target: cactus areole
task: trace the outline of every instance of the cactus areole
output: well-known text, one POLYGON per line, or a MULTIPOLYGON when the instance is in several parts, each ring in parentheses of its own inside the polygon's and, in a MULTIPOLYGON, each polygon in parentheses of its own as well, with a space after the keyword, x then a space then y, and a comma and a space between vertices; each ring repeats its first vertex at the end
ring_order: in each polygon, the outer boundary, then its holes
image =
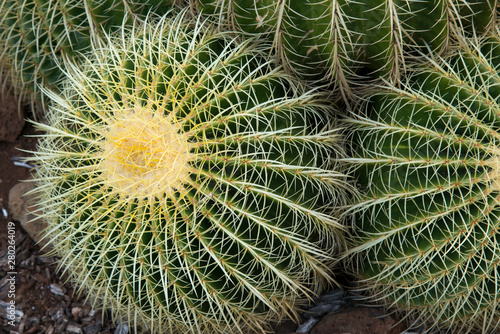
POLYGON ((345 203, 346 180, 334 158, 343 156, 342 142, 329 115, 334 110, 316 93, 308 92, 265 58, 271 47, 251 41, 239 42, 231 35, 180 15, 130 29, 124 28, 124 36, 109 36, 80 67, 68 64, 68 76, 61 95, 50 94, 53 102, 47 115, 48 125, 38 125, 47 132, 41 139, 37 154, 40 164, 37 174, 38 190, 44 218, 49 224, 46 234, 65 268, 77 284, 117 317, 127 320, 134 326, 157 333, 197 333, 240 332, 249 329, 260 331, 267 327, 267 323, 295 315, 299 306, 304 305, 327 284, 332 282, 330 266, 342 240, 342 228, 336 218, 338 205, 345 203))
POLYGON ((373 97, 365 116, 351 119, 354 160, 359 187, 365 192, 364 199, 352 207, 356 213, 354 232, 353 271, 360 279, 361 284, 374 295, 374 299, 420 320, 416 324, 429 323, 431 328, 442 327, 454 333, 476 329, 483 333, 491 333, 498 327, 500 316, 499 304, 500 300, 500 204, 499 186, 500 176, 499 150, 500 140, 500 80, 498 75, 500 68, 500 39, 494 35, 480 41, 463 40, 463 46, 444 59, 426 61, 429 65, 416 67, 408 81, 403 82, 401 90, 394 87, 373 97))

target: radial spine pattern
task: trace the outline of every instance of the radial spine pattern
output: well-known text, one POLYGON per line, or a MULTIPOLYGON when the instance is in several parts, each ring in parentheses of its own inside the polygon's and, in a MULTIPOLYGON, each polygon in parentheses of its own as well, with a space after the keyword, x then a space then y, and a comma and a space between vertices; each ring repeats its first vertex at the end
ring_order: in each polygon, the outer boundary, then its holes
POLYGON ((403 90, 392 88, 373 97, 364 116, 349 119, 354 158, 349 160, 357 167, 356 174, 358 185, 365 194, 362 200, 355 204, 354 235, 350 261, 353 273, 358 277, 361 286, 370 291, 373 299, 406 313, 418 323, 427 322, 430 330, 436 327, 448 329, 453 333, 478 329, 483 333, 489 333, 499 326, 500 278, 500 197, 499 191, 500 162, 500 39, 498 34, 479 40, 468 40, 444 59, 432 60, 413 69, 411 78, 402 83, 403 90))
POLYGON ((182 14, 174 19, 166 19, 125 31, 125 37, 108 37, 106 48, 95 48, 92 56, 80 66, 70 68, 61 97, 51 94, 54 102, 48 113, 48 125, 38 125, 47 132, 41 139, 37 155, 41 165, 37 171, 38 190, 44 218, 50 225, 46 233, 62 263, 75 282, 117 316, 156 333, 199 333, 238 332, 250 328, 262 332, 268 322, 295 315, 298 308, 332 281, 331 264, 343 243, 343 230, 337 218, 339 205, 345 204, 348 187, 341 168, 333 159, 343 156, 342 142, 331 116, 334 107, 325 103, 317 93, 307 92, 266 58, 270 47, 250 41, 239 42, 227 33, 219 33, 203 24, 191 22, 182 14))

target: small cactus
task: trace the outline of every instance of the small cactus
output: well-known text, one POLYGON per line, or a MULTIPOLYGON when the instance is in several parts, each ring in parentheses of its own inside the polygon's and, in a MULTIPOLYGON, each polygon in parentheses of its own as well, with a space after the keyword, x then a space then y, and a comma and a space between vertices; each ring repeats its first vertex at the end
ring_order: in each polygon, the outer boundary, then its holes
POLYGON ((87 1, 73 0, 65 1, 43 0, 3 0, 0 4, 0 65, 8 80, 18 94, 26 96, 23 100, 31 102, 42 97, 39 86, 59 91, 63 75, 58 64, 62 62, 65 57, 74 58, 90 49, 92 40, 102 32, 109 32, 120 28, 123 22, 130 24, 135 20, 144 19, 148 13, 162 14, 171 9, 175 0, 91 0, 87 1))
POLYGON ((193 23, 184 12, 173 18, 164 18, 130 29, 123 27, 124 36, 107 36, 107 47, 95 47, 88 59, 77 66, 70 63, 62 94, 49 93, 53 100, 47 115, 48 125, 38 124, 44 132, 36 154, 39 161, 36 177, 42 215, 49 225, 46 232, 63 269, 71 275, 75 283, 99 301, 96 305, 111 309, 114 316, 128 320, 132 326, 158 333, 197 333, 242 332, 247 329, 264 330, 268 322, 296 316, 297 310, 332 282, 331 264, 344 243, 343 228, 338 219, 338 206, 346 203, 349 188, 341 166, 331 159, 343 156, 342 141, 332 119, 333 106, 325 102, 319 94, 304 89, 265 57, 271 47, 249 40, 243 42, 204 23, 193 23))
POLYGON ((410 78, 401 83, 401 90, 394 87, 373 96, 363 115, 348 120, 353 158, 348 160, 355 166, 358 185, 365 194, 351 209, 355 212, 352 245, 347 261, 361 288, 367 289, 375 300, 406 314, 417 324, 427 323, 429 330, 441 328, 454 333, 478 330, 482 333, 490 333, 500 326, 500 290, 498 286, 500 279, 500 104, 500 36, 496 33, 480 40, 466 40, 445 58, 426 59, 427 63, 412 68, 410 78))
POLYGON ((409 46, 424 49, 428 46, 435 52, 446 49, 453 29, 462 34, 466 32, 480 34, 491 29, 496 21, 497 0, 476 0, 472 2, 461 0, 379 0, 375 1, 331 0, 298 1, 292 0, 244 0, 190 0, 192 6, 214 21, 227 25, 232 29, 252 35, 258 35, 273 41, 277 56, 289 72, 313 83, 324 82, 333 83, 347 101, 353 94, 353 84, 365 81, 367 77, 362 72, 369 72, 372 77, 384 77, 390 79, 397 79, 403 61, 403 51, 409 46))

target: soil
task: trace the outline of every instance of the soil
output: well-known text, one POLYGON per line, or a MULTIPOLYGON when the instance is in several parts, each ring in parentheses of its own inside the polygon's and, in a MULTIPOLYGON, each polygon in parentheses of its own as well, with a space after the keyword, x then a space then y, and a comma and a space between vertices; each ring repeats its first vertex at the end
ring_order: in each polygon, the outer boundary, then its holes
MULTIPOLYGON (((127 334, 129 331, 126 325, 112 323, 109 313, 91 309, 90 302, 86 300, 86 296, 77 294, 73 286, 67 282, 67 277, 57 270, 56 258, 46 256, 30 237, 18 221, 15 221, 9 209, 9 192, 20 181, 30 179, 30 169, 13 164, 20 157, 31 156, 26 151, 33 151, 36 147, 36 132, 31 122, 24 122, 22 118, 13 116, 12 110, 18 110, 17 100, 13 99, 5 99, 0 108, 0 134, 9 132, 8 136, 0 139, 0 230, 0 334, 21 334, 40 333, 57 334, 61 333, 80 334, 127 334), (13 132, 17 125, 17 133, 13 132), (8 121, 1 121, 7 117, 8 121)), ((318 316, 317 324, 300 333, 332 334, 337 333, 363 333, 358 330, 361 316, 367 333, 398 333, 404 331, 405 326, 393 319, 380 321, 380 312, 375 316, 366 316, 363 308, 344 302, 345 294, 339 290, 333 294, 341 298, 334 301, 334 306, 318 316), (335 313, 341 311, 346 312, 338 318, 335 313)), ((275 334, 292 334, 302 328, 292 322, 286 322, 276 327, 275 334)), ((310 317, 303 322, 311 321, 310 317)))

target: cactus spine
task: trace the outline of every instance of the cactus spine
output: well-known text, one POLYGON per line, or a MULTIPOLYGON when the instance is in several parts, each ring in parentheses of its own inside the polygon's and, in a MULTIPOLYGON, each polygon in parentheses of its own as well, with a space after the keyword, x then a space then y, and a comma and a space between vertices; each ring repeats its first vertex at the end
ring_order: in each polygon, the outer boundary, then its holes
POLYGON ((145 1, 127 0, 107 0, 103 1, 95 0, 86 1, 74 0, 66 1, 44 0, 3 0, 0 5, 0 64, 8 80, 14 87, 18 94, 26 95, 25 101, 40 100, 41 96, 39 86, 58 91, 63 75, 57 65, 65 58, 73 58, 90 49, 92 39, 102 32, 109 32, 118 28, 126 21, 129 25, 135 20, 144 18, 149 12, 160 14, 164 13, 172 7, 174 0, 149 0, 145 1))
POLYGON ((127 318, 134 325, 156 332, 210 333, 243 331, 247 328, 263 331, 268 321, 278 321, 297 312, 297 308, 332 281, 330 265, 343 242, 342 228, 337 219, 337 206, 344 203, 348 187, 340 165, 332 162, 332 157, 343 156, 342 142, 330 117, 333 108, 316 93, 307 91, 264 58, 271 48, 251 41, 239 42, 227 33, 220 33, 204 24, 194 23, 181 14, 172 19, 165 18, 130 30, 124 27, 125 37, 108 37, 107 48, 94 48, 91 58, 79 66, 72 66, 60 97, 51 94, 54 101, 47 115, 49 125, 38 125, 47 132, 41 139, 37 154, 40 164, 37 174, 38 190, 44 218, 50 224, 47 233, 62 264, 80 287, 100 299, 103 307, 110 308, 117 317, 127 318))
POLYGON ((489 333, 499 327, 500 229, 500 163, 500 77, 500 39, 498 34, 481 40, 468 40, 444 59, 432 60, 413 69, 410 78, 401 84, 405 89, 399 90, 394 87, 373 97, 364 115, 349 120, 354 158, 349 160, 355 165, 358 184, 364 193, 364 198, 354 205, 354 233, 350 262, 352 272, 359 277, 360 286, 372 292, 373 299, 407 313, 410 317, 430 324, 429 330, 439 326, 454 333, 478 329, 483 333, 489 333))
POLYGON ((467 31, 479 34, 491 29, 496 20, 497 0, 479 0, 472 2, 460 0, 427 0, 423 1, 399 0, 354 1, 350 0, 313 0, 307 1, 241 0, 191 0, 196 8, 214 20, 228 24, 231 29, 259 35, 274 41, 275 49, 278 57, 288 71, 314 83, 324 80, 335 84, 346 97, 352 95, 352 85, 358 81, 362 67, 376 77, 381 76, 391 79, 398 79, 405 45, 424 49, 427 43, 433 51, 443 51, 447 46, 452 30, 467 31))

